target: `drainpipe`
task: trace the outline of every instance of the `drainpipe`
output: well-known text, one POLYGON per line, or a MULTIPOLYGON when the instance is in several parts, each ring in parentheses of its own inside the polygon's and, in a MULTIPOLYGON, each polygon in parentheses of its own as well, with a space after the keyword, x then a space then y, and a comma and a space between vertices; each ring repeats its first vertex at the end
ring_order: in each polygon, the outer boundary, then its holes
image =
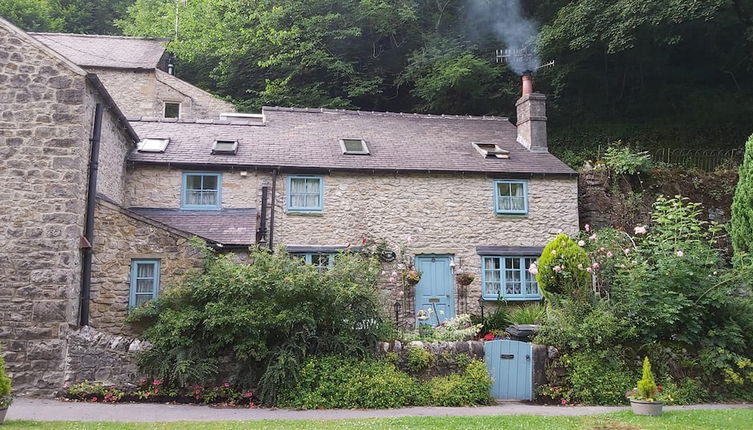
POLYGON ((269 247, 270 251, 274 252, 274 244, 273 246, 274 232, 275 211, 276 205, 276 185, 277 181, 278 169, 274 169, 272 172, 272 182, 271 197, 272 203, 270 211, 269 241, 269 247))
POLYGON ((93 252, 92 245, 94 241, 94 221, 97 187, 97 179, 103 109, 102 104, 97 103, 95 108, 94 125, 90 142, 91 148, 90 153, 88 177, 88 186, 86 208, 86 220, 84 236, 86 243, 84 249, 82 275, 80 326, 87 326, 89 323, 89 310, 91 286, 91 282, 92 256, 93 252))
POLYGON ((261 244, 266 242, 267 231, 266 227, 267 217, 268 197, 268 193, 269 187, 263 185, 261 192, 261 202, 260 225, 257 234, 257 243, 261 244))

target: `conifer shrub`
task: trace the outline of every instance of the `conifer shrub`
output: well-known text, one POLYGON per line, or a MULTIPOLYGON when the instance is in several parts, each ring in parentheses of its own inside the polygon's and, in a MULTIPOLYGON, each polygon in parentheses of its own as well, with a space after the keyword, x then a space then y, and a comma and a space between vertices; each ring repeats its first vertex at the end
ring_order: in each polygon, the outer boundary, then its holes
POLYGON ((657 397, 658 391, 651 368, 651 365, 648 357, 644 357, 642 372, 642 377, 637 384, 637 394, 639 399, 650 401, 654 401, 657 397))
POLYGON ((739 180, 735 192, 732 205, 732 214, 730 226, 730 233, 734 250, 736 254, 753 252, 753 135, 747 141, 744 159, 739 171, 739 180))
POLYGON ((5 360, 0 352, 0 409, 6 408, 11 404, 12 400, 11 393, 12 393, 11 382, 10 378, 6 375, 5 370, 5 360))
POLYGON ((552 294, 574 296, 582 296, 588 293, 591 288, 590 260, 585 250, 565 234, 558 234, 544 249, 536 265, 536 281, 546 297, 552 294))

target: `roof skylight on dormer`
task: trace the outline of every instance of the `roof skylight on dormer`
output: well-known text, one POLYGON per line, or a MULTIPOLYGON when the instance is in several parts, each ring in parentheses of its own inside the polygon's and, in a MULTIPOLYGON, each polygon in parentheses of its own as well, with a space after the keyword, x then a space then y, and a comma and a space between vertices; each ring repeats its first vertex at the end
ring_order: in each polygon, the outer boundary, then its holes
POLYGON ((491 143, 487 143, 473 142, 472 145, 480 154, 486 158, 490 158, 509 159, 510 156, 508 151, 502 149, 496 144, 491 143))
POLYGON ((137 152, 160 153, 164 153, 169 143, 169 138, 145 138, 138 142, 137 147, 137 152))
POLYGON ((367 145, 365 140, 356 138, 344 138, 339 140, 343 155, 344 154, 351 155, 369 155, 370 153, 367 145))
POLYGON ((212 150, 212 154, 223 155, 235 155, 237 151, 238 144, 238 140, 216 140, 213 145, 212 150))

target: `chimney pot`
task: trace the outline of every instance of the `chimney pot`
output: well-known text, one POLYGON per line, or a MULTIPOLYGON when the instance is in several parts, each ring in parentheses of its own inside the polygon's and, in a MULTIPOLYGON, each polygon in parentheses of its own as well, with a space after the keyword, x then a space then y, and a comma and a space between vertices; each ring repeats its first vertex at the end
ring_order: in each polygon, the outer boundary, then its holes
POLYGON ((533 84, 532 73, 529 71, 524 71, 522 77, 522 96, 533 93, 533 84))

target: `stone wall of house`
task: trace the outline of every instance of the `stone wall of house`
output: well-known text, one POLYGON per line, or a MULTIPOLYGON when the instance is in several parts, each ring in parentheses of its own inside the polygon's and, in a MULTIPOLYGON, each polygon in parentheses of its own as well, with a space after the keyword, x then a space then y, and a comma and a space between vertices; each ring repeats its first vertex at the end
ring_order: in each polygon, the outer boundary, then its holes
MULTIPOLYGON (((577 179, 548 177, 528 179, 529 213, 522 216, 498 215, 493 212, 493 179, 480 175, 432 175, 424 174, 382 175, 333 173, 324 177, 324 211, 320 214, 302 214, 286 213, 284 209, 285 184, 284 175, 279 179, 275 226, 275 243, 312 246, 358 244, 363 237, 386 241, 396 253, 401 244, 408 244, 408 254, 448 254, 454 256, 456 271, 475 273, 477 277, 467 289, 468 300, 456 306, 456 313, 480 313, 481 280, 480 273, 481 258, 477 255, 476 246, 543 246, 560 231, 571 234, 578 230, 577 179)), ((397 282, 389 282, 391 272, 399 270, 395 264, 387 264, 379 286, 385 291, 385 301, 388 306, 396 301, 401 287, 397 282)), ((413 321, 414 309, 403 309, 405 322, 413 321)))
MULTIPOLYGON (((132 207, 169 208, 179 209, 181 202, 181 187, 183 170, 156 166, 137 166, 128 169, 128 178, 127 182, 128 192, 127 206, 132 207)), ((222 182, 221 199, 223 208, 258 208, 261 203, 261 186, 269 184, 269 172, 248 171, 245 177, 238 171, 223 171, 222 176, 222 182)))
POLYGON ((79 239, 83 231, 90 130, 86 128, 87 88, 84 71, 48 50, 16 28, 0 19, 0 180, 3 184, 6 204, 0 206, 0 341, 17 394, 48 393, 61 386, 63 378, 64 336, 69 325, 76 322, 81 269, 79 239))
POLYGON ((160 70, 132 70, 91 68, 91 71, 97 74, 120 108, 129 117, 162 117, 164 112, 163 102, 181 102, 181 118, 185 119, 200 118, 218 118, 221 112, 235 112, 234 107, 229 103, 216 97, 211 94, 160 70))
POLYGON ((419 375, 424 378, 436 376, 443 376, 462 371, 464 362, 471 359, 484 360, 484 341, 431 342, 414 341, 410 342, 393 341, 389 342, 379 342, 377 355, 383 358, 394 362, 398 368, 409 373, 413 373, 408 365, 408 357, 410 348, 421 348, 429 352, 433 357, 431 367, 419 375))
POLYGON ((160 260, 160 286, 161 292, 183 278, 189 270, 200 267, 200 253, 190 247, 189 238, 179 232, 170 229, 103 200, 99 199, 95 219, 94 263, 92 269, 91 311, 90 320, 91 327, 109 334, 131 336, 138 334, 138 329, 125 322, 128 313, 131 266, 132 259, 143 258, 160 260))

